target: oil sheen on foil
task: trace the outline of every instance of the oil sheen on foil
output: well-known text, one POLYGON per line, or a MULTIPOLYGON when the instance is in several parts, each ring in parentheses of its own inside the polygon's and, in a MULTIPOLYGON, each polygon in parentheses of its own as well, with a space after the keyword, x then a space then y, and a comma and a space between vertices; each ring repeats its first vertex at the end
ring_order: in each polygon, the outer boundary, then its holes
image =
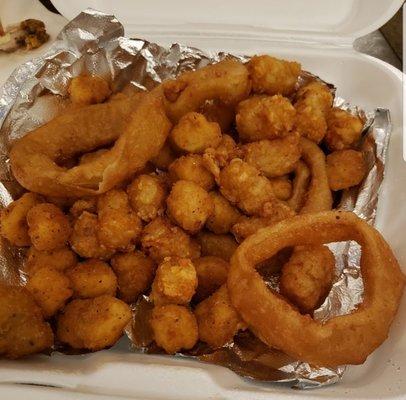
MULTIPOLYGON (((124 27, 112 16, 88 9, 73 20, 62 30, 56 41, 47 53, 18 67, 0 91, 0 206, 4 207, 21 194, 23 190, 12 177, 9 166, 8 153, 11 143, 31 130, 50 120, 66 106, 67 87, 71 77, 84 73, 94 73, 105 77, 111 82, 114 93, 130 84, 142 90, 149 90, 164 80, 175 77, 183 71, 197 69, 227 57, 237 57, 242 60, 248 60, 247 56, 222 53, 204 53, 196 49, 174 44, 168 49, 141 39, 131 39, 124 37, 124 27)), ((195 357, 203 361, 225 366, 243 377, 255 380, 284 383, 296 388, 306 389, 334 383, 342 377, 346 367, 331 368, 318 368, 290 358, 277 350, 268 348, 247 330, 237 335, 233 342, 221 349, 212 352, 201 343, 190 352, 178 356, 195 357)), ((359 115, 366 121, 361 149, 366 156, 369 169, 368 175, 358 187, 345 191, 339 203, 340 208, 353 211, 373 225, 375 219, 379 188, 383 179, 385 159, 391 128, 389 110, 379 109, 368 113, 349 104, 344 99, 336 98, 335 105, 359 115)), ((314 314, 314 318, 324 321, 333 316, 347 314, 362 300, 363 286, 359 268, 360 249, 357 244, 348 242, 328 245, 334 251, 337 261, 336 280, 330 293, 322 306, 314 314)), ((134 313, 133 324, 127 330, 127 334, 132 341, 131 350, 153 353, 161 352, 152 342, 147 320, 151 305, 144 296, 133 307, 134 313)), ((19 269, 23 258, 23 251, 13 248, 3 241, 0 248, 0 278, 13 284, 25 282, 19 269)), ((267 284, 277 291, 279 279, 275 276, 268 279, 267 284)), ((304 79, 310 75, 305 73, 304 79)))

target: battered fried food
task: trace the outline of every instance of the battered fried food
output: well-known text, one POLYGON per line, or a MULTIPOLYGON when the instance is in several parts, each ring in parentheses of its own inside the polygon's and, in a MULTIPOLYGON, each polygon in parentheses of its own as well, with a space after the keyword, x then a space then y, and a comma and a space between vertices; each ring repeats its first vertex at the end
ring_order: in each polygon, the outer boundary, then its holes
POLYGON ((35 301, 40 307, 45 318, 49 318, 56 314, 57 311, 61 309, 72 295, 73 291, 72 291, 70 282, 63 272, 45 267, 37 270, 29 279, 26 288, 32 295, 35 301))
POLYGON ((41 197, 33 193, 26 193, 19 198, 20 199, 14 201, 1 211, 0 218, 0 234, 12 244, 16 246, 28 246, 32 243, 28 233, 28 227, 26 219, 27 214, 30 209, 42 201, 41 197))
POLYGON ((237 222, 241 215, 237 208, 231 205, 227 199, 219 193, 215 191, 209 193, 210 196, 214 205, 214 208, 212 213, 207 220, 206 225, 207 229, 217 234, 221 234, 228 233, 233 225, 237 222))
POLYGON ((309 184, 310 180, 310 171, 306 164, 303 161, 299 161, 295 168, 295 176, 293 181, 292 194, 287 203, 295 212, 299 212, 299 211, 303 206, 305 202, 305 198, 309 184))
POLYGON ((248 238, 240 245, 231 261, 227 284, 231 301, 241 316, 259 338, 268 345, 279 349, 294 358, 320 366, 332 366, 363 363, 370 353, 374 350, 387 338, 390 327, 399 305, 406 279, 388 245, 376 230, 351 212, 329 211, 296 216, 261 230, 248 238), (315 321, 308 315, 302 315, 279 295, 270 290, 256 271, 254 266, 271 257, 283 248, 300 245, 321 245, 327 242, 356 240, 362 247, 361 270, 364 282, 364 298, 362 304, 354 311, 347 315, 335 317, 323 322, 315 321))
POLYGON ((201 247, 201 252, 202 256, 214 256, 219 257, 225 260, 225 261, 229 261, 231 257, 235 251, 237 249, 238 245, 232 235, 224 234, 220 235, 205 231, 201 231, 197 236, 197 240, 201 247))
POLYGON ((279 59, 266 55, 252 57, 247 66, 249 71, 252 82, 252 88, 255 93, 265 93, 269 95, 279 94, 288 95, 294 91, 299 76, 301 72, 301 65, 296 62, 279 59))
POLYGON ((180 180, 175 183, 167 199, 167 211, 169 215, 178 225, 191 234, 197 233, 204 225, 210 215, 212 214, 214 207, 213 201, 209 195, 205 190, 195 183, 190 181, 180 180))
POLYGON ((363 128, 363 121, 357 116, 352 115, 350 112, 336 108, 332 108, 327 117, 327 127, 328 125, 327 133, 325 137, 325 141, 329 150, 333 151, 353 148, 358 142, 360 140, 363 128))
POLYGON ((205 116, 208 121, 218 123, 220 127, 222 132, 228 132, 234 123, 235 115, 234 107, 231 105, 227 105, 219 101, 207 101, 199 111, 205 116))
POLYGON ((272 178, 270 180, 272 187, 273 191, 276 198, 284 201, 290 199, 292 195, 292 183, 288 177, 286 176, 280 176, 282 177, 272 178))
POLYGON ((280 278, 280 293, 298 307, 302 313, 311 313, 322 304, 331 289, 333 283, 335 268, 335 258, 331 251, 325 246, 300 246, 295 248, 294 252, 287 263, 283 265, 280 278))
POLYGON ((31 208, 27 214, 28 233, 34 247, 38 250, 43 251, 50 251, 65 246, 71 234, 72 230, 68 217, 57 207, 50 203, 41 203, 31 208))
POLYGON ((157 155, 150 160, 155 167, 161 170, 167 170, 170 165, 176 158, 176 154, 171 147, 167 140, 163 146, 159 151, 157 155))
POLYGON ((157 345, 164 349, 166 353, 173 354, 183 349, 187 350, 193 348, 198 339, 198 330, 195 317, 188 307, 171 304, 154 307, 150 321, 154 336, 155 341, 157 345))
POLYGON ((151 298, 156 305, 167 304, 172 304, 187 305, 193 297, 198 283, 195 267, 191 260, 187 258, 172 257, 168 257, 158 266, 154 280, 152 285, 151 298))
POLYGON ((111 259, 111 266, 117 277, 118 283, 118 297, 127 303, 135 302, 139 296, 147 291, 151 286, 155 273, 156 266, 152 259, 143 254, 141 251, 133 251, 133 252, 117 254, 111 259))
POLYGON ((0 354, 8 358, 17 358, 32 354, 37 353, 49 348, 53 345, 53 334, 49 324, 44 321, 41 310, 29 293, 25 288, 8 286, 0 283, 0 297, 2 300, 0 303, 0 330, 1 334, 0 341, 0 354))
POLYGON ((170 137, 171 141, 175 148, 183 152, 192 153, 203 153, 205 149, 219 145, 221 141, 221 127, 215 122, 209 122, 204 115, 196 112, 189 112, 182 117, 172 130, 169 137, 170 137))
POLYGON ((349 149, 350 150, 341 150, 333 152, 327 156, 327 164, 326 162, 328 179, 331 190, 336 191, 349 188, 360 184, 367 172, 367 166, 363 155, 361 152, 349 149))
POLYGON ((213 348, 221 347, 230 342, 238 331, 245 328, 246 326, 237 313, 230 301, 228 293, 227 286, 223 285, 216 292, 196 306, 195 313, 197 321, 200 340, 208 344, 213 348))
POLYGON ((77 219, 82 213, 82 212, 86 211, 90 213, 97 213, 97 198, 98 197, 95 196, 91 197, 80 199, 74 202, 69 211, 72 216, 77 219))
POLYGON ((165 205, 166 189, 165 185, 162 179, 156 175, 138 175, 128 187, 127 190, 129 201, 131 206, 138 216, 140 218, 144 221, 149 222, 158 216, 163 214, 165 205))
POLYGON ((111 91, 108 82, 104 79, 98 76, 94 75, 81 75, 76 77, 72 78, 69 85, 68 90, 69 95, 72 102, 73 103, 84 105, 94 104, 103 102, 106 99, 111 95, 111 91))
POLYGON ((242 102, 237 106, 236 124, 240 139, 245 142, 251 142, 266 139, 273 139, 285 136, 292 130, 295 122, 296 110, 288 99, 279 95, 273 96, 253 96, 242 102))
POLYGON ((268 178, 279 177, 292 172, 301 156, 300 139, 298 133, 292 133, 285 137, 272 140, 263 140, 247 144, 243 147, 244 161, 258 169, 268 178))
POLYGON ((143 251, 148 255, 156 262, 160 262, 166 257, 181 257, 193 259, 200 257, 200 245, 180 228, 171 224, 167 219, 159 217, 149 223, 142 232, 141 241, 143 251))

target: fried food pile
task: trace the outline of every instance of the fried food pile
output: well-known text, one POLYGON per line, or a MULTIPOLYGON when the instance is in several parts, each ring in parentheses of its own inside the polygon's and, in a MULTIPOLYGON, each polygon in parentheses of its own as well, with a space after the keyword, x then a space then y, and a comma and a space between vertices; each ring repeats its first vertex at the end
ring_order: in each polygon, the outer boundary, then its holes
POLYGON ((11 169, 18 182, 28 191, 1 212, 0 233, 10 244, 27 249, 23 272, 26 279, 25 287, 0 286, 0 354, 12 359, 48 349, 55 343, 78 350, 96 351, 114 345, 133 318, 130 306, 146 296, 152 307, 148 322, 156 345, 169 354, 191 350, 200 342, 213 351, 232 342, 237 333, 248 329, 269 347, 274 347, 299 360, 322 366, 360 363, 385 340, 400 301, 405 280, 390 249, 378 232, 350 212, 330 211, 343 190, 359 185, 368 173, 367 162, 359 149, 364 121, 346 111, 332 107, 334 95, 327 85, 316 79, 300 82, 301 64, 266 56, 253 56, 248 63, 228 59, 164 82, 149 92, 125 92, 113 94, 107 81, 99 76, 74 77, 69 86, 70 106, 60 115, 14 142, 10 153, 11 169), (354 239, 362 245, 362 272, 365 283, 364 301, 353 313, 321 323, 312 318, 313 312, 325 301, 335 280, 335 258, 326 243, 354 239), (271 273, 279 278, 279 294, 267 287, 261 275, 271 273))

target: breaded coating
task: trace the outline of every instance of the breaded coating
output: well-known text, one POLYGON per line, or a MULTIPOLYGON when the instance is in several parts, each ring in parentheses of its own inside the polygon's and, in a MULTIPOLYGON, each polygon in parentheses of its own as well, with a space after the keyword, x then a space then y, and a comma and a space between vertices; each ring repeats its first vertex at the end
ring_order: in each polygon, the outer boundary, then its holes
POLYGON ((116 254, 111 260, 111 266, 117 277, 118 281, 118 297, 127 303, 135 302, 141 294, 145 293, 150 288, 155 274, 156 266, 153 260, 140 251, 132 251, 134 252, 116 254))
POLYGON ((166 353, 173 354, 183 349, 187 350, 193 348, 198 340, 198 329, 196 319, 194 315, 187 307, 173 304, 169 304, 167 305, 155 306, 152 312, 150 323, 156 344, 165 350, 166 353))
POLYGON ((299 76, 301 72, 301 65, 296 62, 279 59, 267 55, 253 56, 247 65, 252 83, 252 90, 256 93, 265 93, 269 95, 279 94, 288 95, 294 91, 299 76))
POLYGON ((210 256, 206 256, 194 260, 194 264, 197 274, 198 284, 194 298, 195 301, 199 302, 211 295, 221 286, 226 283, 229 266, 229 263, 220 257, 210 256))
POLYGON ((245 161, 259 170, 266 176, 270 178, 275 177, 280 177, 293 171, 297 162, 301 156, 300 139, 298 133, 294 133, 282 138, 271 140, 263 140, 247 144, 242 147, 245 161))
POLYGON ((58 317, 57 324, 57 336, 60 341, 75 349, 87 349, 92 351, 96 351, 114 345, 121 336, 125 327, 131 319, 131 311, 128 305, 122 301, 111 296, 101 296, 90 299, 76 299, 69 303, 58 317))
POLYGON ((344 150, 336 151, 328 155, 326 159, 326 163, 328 179, 331 190, 335 191, 349 188, 350 187, 358 185, 364 178, 367 172, 367 165, 362 152, 349 149, 350 150, 344 150))
POLYGON ((168 214, 178 225, 191 234, 197 233, 204 225, 210 215, 212 214, 214 207, 213 201, 209 195, 205 190, 195 183, 190 181, 180 180, 174 184, 170 193, 166 200, 167 204, 167 210, 168 214))
POLYGON ((51 269, 45 267, 37 270, 29 279, 26 288, 32 295, 34 299, 41 309, 45 318, 50 318, 59 310, 64 306, 67 301, 72 295, 73 292, 71 288, 70 282, 66 275, 62 272, 57 270, 51 269))
POLYGON ((303 136, 317 143, 318 143, 325 137, 327 130, 327 117, 331 109, 333 101, 333 96, 328 86, 320 82, 315 81, 308 84, 299 89, 297 95, 297 99, 294 105, 297 111, 296 118, 296 130, 303 136))
POLYGON ((143 230, 141 239, 142 249, 156 262, 160 262, 166 257, 181 257, 193 259, 200 257, 200 245, 180 228, 171 224, 167 219, 159 217, 148 224, 143 230))
POLYGON ((213 100, 205 103, 200 111, 205 117, 208 121, 212 122, 216 122, 220 127, 222 132, 228 132, 231 128, 234 122, 235 116, 235 111, 233 105, 228 105, 218 100, 213 100))
POLYGON ((74 298, 92 298, 104 295, 115 295, 117 287, 117 278, 112 269, 107 263, 97 259, 90 259, 80 263, 64 272, 70 280, 74 298))
POLYGON ((221 127, 215 122, 209 122, 204 115, 196 112, 189 112, 180 119, 177 125, 175 125, 170 134, 170 139, 175 148, 183 152, 192 153, 203 153, 206 148, 215 147, 221 142, 221 127))
POLYGON ((68 92, 72 103, 83 105, 88 105, 93 104, 100 103, 110 96, 111 92, 108 82, 102 78, 98 76, 92 75, 83 75, 72 78, 68 88, 68 92))
POLYGON ((207 229, 217 234, 221 234, 228 233, 233 225, 237 222, 241 215, 237 208, 230 204, 230 202, 223 196, 219 193, 215 191, 209 193, 214 205, 214 209, 211 215, 207 220, 206 225, 207 229))
POLYGON ((250 215, 256 215, 262 213, 263 205, 267 202, 275 199, 273 192, 272 185, 268 179, 260 174, 258 169, 239 159, 234 159, 220 172, 219 183, 221 194, 232 203, 238 206, 241 210, 250 215))
POLYGON ((282 177, 272 178, 270 179, 271 185, 272 183, 272 188, 276 198, 283 201, 287 200, 291 197, 292 193, 292 183, 290 179, 286 176, 280 176, 282 177))
POLYGON ((325 137, 325 141, 329 150, 334 151, 348 149, 354 147, 358 142, 360 140, 363 128, 363 121, 357 116, 352 115, 350 112, 336 108, 332 108, 327 117, 327 133, 325 137))
POLYGON ((93 197, 85 198, 77 200, 75 202, 71 207, 69 211, 73 218, 79 218, 82 213, 82 212, 86 211, 90 213, 97 213, 97 197, 95 196, 93 197))
POLYGON ((131 206, 138 216, 144 221, 148 222, 155 218, 163 213, 165 204, 166 190, 165 185, 162 179, 156 175, 138 175, 128 187, 127 190, 129 201, 131 206))
POLYGON ((67 246, 52 250, 48 251, 40 251, 31 246, 28 251, 26 260, 24 264, 24 272, 30 275, 35 274, 37 270, 44 268, 48 269, 52 269, 63 272, 68 268, 73 267, 77 262, 77 257, 75 253, 67 246))
POLYGON ((176 159, 169 167, 169 175, 170 181, 174 183, 180 180, 185 180, 193 182, 197 184, 207 191, 211 190, 215 185, 215 180, 213 175, 206 167, 202 156, 197 154, 189 154, 176 159))
POLYGON ((56 249, 65 246, 71 234, 72 230, 68 217, 56 206, 50 203, 41 203, 30 209, 27 214, 28 233, 31 239, 32 244, 37 250, 48 251, 56 249))
POLYGON ((114 250, 125 250, 138 239, 142 229, 142 223, 140 219, 132 209, 130 205, 128 197, 124 190, 114 189, 99 196, 97 201, 98 219, 99 228, 97 233, 100 241, 106 248, 114 250))
POLYGON ((220 235, 205 231, 201 231, 197 236, 197 240, 201 247, 201 252, 202 256, 214 256, 219 257, 225 260, 225 261, 229 261, 231 257, 237 248, 238 244, 232 235, 224 234, 220 235))
POLYGON ((53 335, 50 325, 44 321, 41 310, 27 290, 25 288, 8 286, 0 283, 0 355, 13 359, 40 352, 53 346, 53 335))
POLYGON ((286 297, 304 313, 310 313, 320 306, 331 289, 333 283, 335 267, 335 260, 334 256, 327 246, 301 246, 296 247, 288 262, 283 265, 280 280, 280 293, 286 297))
POLYGON ((230 301, 226 285, 222 285, 214 294, 204 300, 196 306, 195 313, 197 321, 199 333, 199 339, 213 348, 218 348, 223 346, 232 340, 235 334, 241 329, 245 328, 245 325, 232 305, 230 301))
POLYGON ((250 142, 265 139, 273 139, 285 136, 292 130, 295 122, 296 110, 288 99, 280 95, 270 96, 253 96, 239 104, 237 108, 236 124, 240 139, 244 142, 250 142))
POLYGON ((173 150, 170 145, 167 141, 163 146, 155 157, 151 159, 152 164, 157 168, 161 170, 167 170, 169 166, 176 158, 176 154, 173 150))
POLYGON ((287 203, 295 212, 299 212, 303 206, 305 202, 308 188, 310 183, 311 173, 309 167, 303 161, 299 161, 296 166, 294 171, 295 175, 293 180, 292 189, 292 195, 287 202, 287 203))
POLYGON ((154 280, 152 285, 151 298, 156 305, 165 304, 174 304, 185 305, 189 303, 195 293, 198 282, 195 267, 191 260, 187 258, 172 257, 168 257, 158 266, 154 280))
POLYGON ((14 201, 1 211, 0 217, 1 235, 5 238, 12 244, 16 246, 28 246, 32 243, 28 231, 28 227, 26 219, 27 214, 30 209, 42 201, 41 197, 34 193, 29 192, 22 195, 19 199, 14 201))

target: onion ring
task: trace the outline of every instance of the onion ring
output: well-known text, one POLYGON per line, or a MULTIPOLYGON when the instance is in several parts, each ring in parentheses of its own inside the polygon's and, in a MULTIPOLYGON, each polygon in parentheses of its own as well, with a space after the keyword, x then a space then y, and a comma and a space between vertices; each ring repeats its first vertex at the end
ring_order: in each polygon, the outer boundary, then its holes
POLYGON ((296 212, 298 212, 303 205, 310 179, 310 171, 306 164, 302 161, 298 161, 295 167, 295 176, 293 181, 292 196, 287 200, 287 204, 296 212))
POLYGON ((390 327, 399 305, 405 282, 405 278, 390 248, 378 231, 351 212, 337 211, 328 211, 319 213, 300 215, 283 221, 273 226, 262 229, 245 240, 238 248, 232 258, 227 282, 231 301, 233 305, 259 338, 270 346, 275 347, 297 359, 317 365, 328 366, 363 363, 370 353, 374 350, 387 338, 390 327), (261 277, 255 270, 254 266, 273 256, 283 248, 301 245, 319 245, 331 242, 355 240, 362 246, 361 269, 364 282, 364 300, 357 310, 347 315, 335 317, 324 323, 313 320, 309 315, 301 315, 298 310, 278 294, 268 289, 261 277))

